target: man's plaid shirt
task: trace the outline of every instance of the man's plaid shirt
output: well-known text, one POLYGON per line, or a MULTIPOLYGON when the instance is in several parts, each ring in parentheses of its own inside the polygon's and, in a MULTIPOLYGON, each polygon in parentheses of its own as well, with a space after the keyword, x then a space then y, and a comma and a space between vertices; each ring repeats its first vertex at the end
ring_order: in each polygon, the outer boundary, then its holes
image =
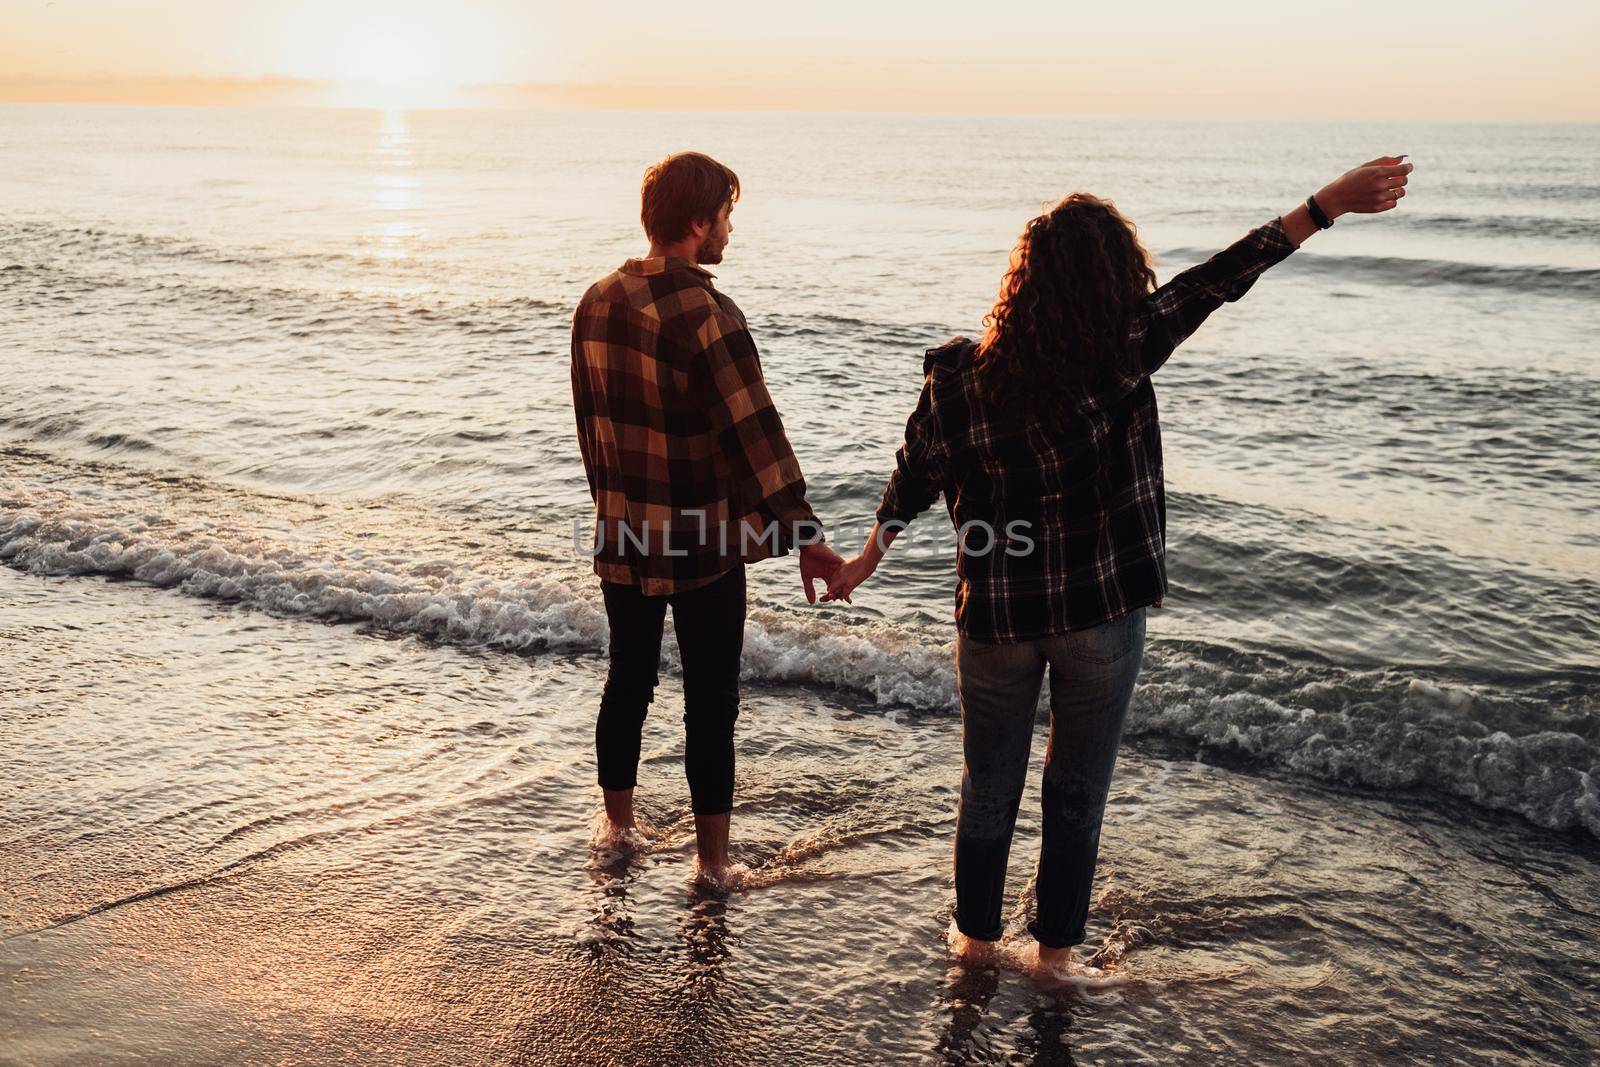
POLYGON ((1159 605, 1168 590, 1164 559, 1166 514, 1160 434, 1155 396, 1149 376, 1222 302, 1240 299, 1262 272, 1294 251, 1279 218, 1258 228, 1204 263, 1183 272, 1148 296, 1131 326, 1129 342, 1138 363, 1110 387, 1082 399, 1074 416, 1058 429, 1020 424, 1006 413, 989 409, 977 392, 973 341, 961 337, 926 353, 924 386, 876 516, 880 522, 908 523, 944 493, 952 521, 960 531, 955 619, 961 634, 989 643, 1022 641, 1106 623, 1142 606, 1159 605))
POLYGON ((571 373, 578 439, 596 511, 594 570, 603 579, 640 586, 645 595, 670 594, 710 583, 735 565, 786 553, 794 544, 822 540, 821 527, 806 501, 804 480, 764 381, 757 352, 740 309, 712 285, 713 275, 686 258, 633 259, 586 291, 573 317, 571 373))

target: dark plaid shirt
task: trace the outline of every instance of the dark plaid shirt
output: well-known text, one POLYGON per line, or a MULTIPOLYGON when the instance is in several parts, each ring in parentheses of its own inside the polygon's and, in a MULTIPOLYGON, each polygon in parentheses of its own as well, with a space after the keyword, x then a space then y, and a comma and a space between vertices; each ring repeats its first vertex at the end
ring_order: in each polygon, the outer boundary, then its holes
POLYGON ((951 518, 960 531, 955 619, 960 633, 986 642, 1020 641, 1100 625, 1142 606, 1159 605, 1168 589, 1164 559, 1166 515, 1160 433, 1155 395, 1149 376, 1221 303, 1241 298, 1260 274, 1295 250, 1276 218, 1206 261, 1176 276, 1145 299, 1130 329, 1129 343, 1138 360, 1111 385, 1081 399, 1074 415, 1059 429, 1020 424, 1014 417, 986 406, 975 388, 974 342, 962 337, 926 353, 924 386, 877 513, 878 521, 908 523, 944 493, 951 518))
POLYGON ((822 540, 820 525, 806 501, 803 477, 764 382, 758 354, 740 309, 712 285, 713 275, 688 259, 633 259, 588 289, 573 315, 571 374, 579 444, 596 510, 594 569, 603 579, 640 586, 646 595, 677 593, 711 582, 737 564, 783 554, 796 543, 822 540))

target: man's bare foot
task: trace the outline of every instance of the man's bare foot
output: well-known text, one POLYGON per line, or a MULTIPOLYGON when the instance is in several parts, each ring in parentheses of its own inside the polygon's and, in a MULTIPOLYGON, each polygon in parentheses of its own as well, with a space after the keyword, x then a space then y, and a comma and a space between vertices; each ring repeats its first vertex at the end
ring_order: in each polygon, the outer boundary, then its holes
POLYGON ((962 933, 953 921, 947 930, 947 944, 952 954, 964 965, 974 967, 988 966, 999 962, 1000 950, 998 942, 985 941, 972 938, 962 933))
POLYGON ((612 820, 605 811, 598 811, 591 822, 590 846, 603 863, 608 863, 627 855, 643 851, 648 848, 651 839, 655 834, 654 827, 644 820, 631 820, 628 825, 620 825, 612 820))
POLYGON ((622 830, 633 829, 635 825, 635 820, 633 800, 634 788, 621 790, 612 790, 602 789, 602 793, 605 815, 614 826, 622 830))

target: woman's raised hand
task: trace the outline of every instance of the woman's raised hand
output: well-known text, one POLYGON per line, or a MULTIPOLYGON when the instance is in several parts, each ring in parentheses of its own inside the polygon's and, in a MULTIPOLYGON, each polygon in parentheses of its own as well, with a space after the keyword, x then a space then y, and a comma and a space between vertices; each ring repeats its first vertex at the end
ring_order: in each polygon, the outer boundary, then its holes
POLYGON ((1414 168, 1413 164, 1404 162, 1405 156, 1388 156, 1377 158, 1352 169, 1316 193, 1317 204, 1331 217, 1349 213, 1377 213, 1393 209, 1405 194, 1408 176, 1414 168))

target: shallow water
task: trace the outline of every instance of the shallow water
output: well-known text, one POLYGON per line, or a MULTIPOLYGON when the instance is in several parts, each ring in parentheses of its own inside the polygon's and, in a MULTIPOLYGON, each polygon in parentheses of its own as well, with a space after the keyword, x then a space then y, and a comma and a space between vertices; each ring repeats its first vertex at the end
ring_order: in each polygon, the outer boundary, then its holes
MULTIPOLYGON (((1130 980, 1109 990, 1044 989, 1009 971, 952 969, 944 953, 959 736, 947 715, 896 716, 805 688, 757 685, 741 717, 737 853, 754 868, 756 887, 720 899, 688 887, 692 841, 675 695, 657 701, 645 739, 640 798, 661 833, 648 855, 601 866, 589 853, 591 712, 604 675, 590 655, 507 656, 288 620, 123 583, 0 574, 3 635, 33 682, 8 700, 0 770, 14 786, 0 848, 6 894, 0 1051, 19 1062, 164 1061, 360 1060, 722 1063, 1073 1060, 1159 1063, 1181 1056, 1275 1062, 1315 1049, 1342 1062, 1435 1057, 1445 1062, 1582 1061, 1600 1036, 1589 1008, 1600 971, 1600 868, 1548 832, 1466 811, 1333 791, 1285 776, 1237 774, 1137 743, 1122 755, 1089 946, 1130 980)), ((1036 784, 1025 801, 1010 877, 1022 886, 1038 832, 1036 784)))
MULTIPOLYGON (((658 1062, 1244 1058, 1591 1058, 1600 748, 1593 320, 1600 269, 1600 138, 1593 127, 261 111, 0 107, 0 664, 0 900, 0 1058, 34 1062, 375 1058, 563 1061, 596 1054, 658 1062), (640 247, 632 219, 642 163, 688 143, 724 156, 746 182, 721 283, 746 310, 819 510, 840 543, 862 536, 915 392, 923 347, 978 325, 1020 223, 1045 200, 1080 186, 1115 197, 1171 274, 1281 210, 1343 163, 1408 150, 1420 165, 1401 212, 1340 223, 1207 323, 1159 377, 1170 491, 1172 599, 1150 618, 1150 646, 1108 818, 1092 948, 1136 983, 1108 991, 1041 991, 1017 973, 951 973, 943 948, 959 755, 950 652, 951 538, 937 510, 916 524, 853 608, 805 606, 788 560, 753 568, 735 839, 759 886, 722 900, 693 895, 671 633, 640 797, 666 836, 633 865, 591 868, 592 726, 606 631, 593 579, 571 548, 587 503, 566 390, 567 315, 585 285, 640 247), (1534 186, 1503 173, 1511 157, 1542 175, 1534 186)), ((1027 798, 1010 883, 1021 893, 1036 844, 1036 793, 1027 798)))

